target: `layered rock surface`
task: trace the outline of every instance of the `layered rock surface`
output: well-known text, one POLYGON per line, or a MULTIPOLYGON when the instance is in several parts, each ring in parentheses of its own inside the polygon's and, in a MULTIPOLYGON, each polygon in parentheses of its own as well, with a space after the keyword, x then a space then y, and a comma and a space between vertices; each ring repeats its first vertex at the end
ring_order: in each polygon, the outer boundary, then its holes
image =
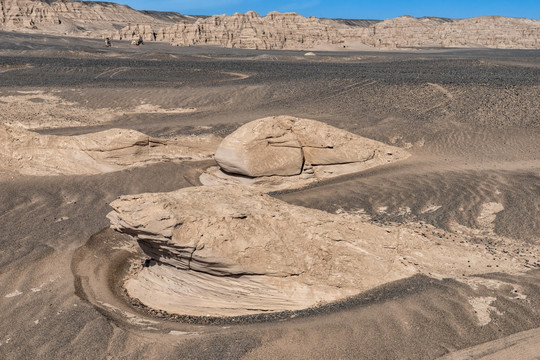
POLYGON ((169 28, 166 32, 173 38, 169 39, 173 45, 214 45, 237 48, 268 49, 285 49, 308 48, 323 44, 328 45, 342 44, 357 34, 357 27, 353 27, 330 20, 325 20, 312 17, 304 17, 295 13, 284 13, 272 12, 262 18, 256 12, 251 11, 244 14, 238 13, 231 16, 220 15, 198 20, 193 24, 182 23, 169 28))
POLYGON ((164 27, 177 22, 186 20, 195 22, 195 18, 175 13, 141 12, 133 9, 128 6, 109 2, 77 1, 66 0, 50 1, 28 0, 0 0, 0 30, 34 31, 55 34, 67 34, 77 36, 82 35, 96 37, 113 32, 130 24, 152 24, 159 27, 164 27))
POLYGON ((138 166, 154 162, 206 158, 212 154, 218 141, 214 136, 200 137, 185 137, 167 140, 157 139, 133 130, 119 129, 112 129, 100 132, 75 136, 61 136, 43 135, 20 128, 14 127, 0 126, 0 171, 14 172, 29 175, 47 175, 92 174, 122 170, 129 167, 138 166))
POLYGON ((320 46, 331 46, 348 47, 360 43, 376 48, 433 47, 487 47, 491 48, 534 49, 540 48, 540 21, 496 16, 454 20, 429 17, 423 18, 416 18, 405 16, 380 22, 374 21, 350 21, 323 19, 302 16, 298 14, 272 12, 262 18, 255 12, 251 11, 244 14, 237 13, 231 16, 220 15, 199 19, 195 22, 185 21, 162 29, 155 26, 130 26, 119 31, 115 36, 119 38, 130 38, 139 34, 147 40, 168 41, 175 45, 183 46, 196 45, 211 45, 236 48, 265 49, 308 49, 320 46))
MULTIPOLYGON (((207 186, 184 189, 175 192, 124 196, 110 204, 114 209, 108 216, 113 229, 134 236, 144 253, 158 263, 147 268, 135 279, 126 285, 131 294, 150 306, 191 314, 225 314, 229 315, 300 308, 312 305, 322 300, 332 300, 355 292, 355 286, 371 285, 383 274, 389 274, 394 267, 392 263, 379 262, 376 255, 367 250, 375 245, 379 236, 385 237, 385 230, 372 228, 373 244, 369 245, 362 239, 353 224, 323 212, 290 205, 255 191, 233 186, 207 186), (366 273, 360 277, 353 274, 363 268, 366 273)), ((399 278, 397 274, 381 276, 387 281, 399 278)))
MULTIPOLYGON (((152 262, 124 284, 129 294, 152 308, 179 314, 224 316, 299 309, 349 296, 385 283, 420 273, 438 277, 461 276, 463 267, 474 274, 489 271, 490 257, 485 254, 486 250, 467 244, 459 238, 427 237, 425 228, 381 226, 365 222, 358 217, 347 214, 331 214, 321 211, 288 204, 248 187, 236 186, 205 186, 183 189, 169 193, 152 193, 122 196, 111 204, 113 211, 107 215, 113 229, 132 236, 152 262)), ((519 262, 509 261, 501 265, 508 271, 522 266, 519 262)))
POLYGON ((389 19, 364 29, 361 35, 361 41, 368 45, 380 48, 418 47, 480 47, 518 49, 540 49, 540 21, 528 19, 503 17, 499 16, 481 17, 454 20, 428 17, 424 18, 416 18, 408 16, 404 16, 393 19, 389 19))
POLYGON ((284 177, 279 186, 279 178, 269 180, 276 186, 292 187, 331 177, 354 172, 404 159, 410 156, 405 150, 359 136, 317 121, 286 116, 276 116, 253 121, 242 126, 223 140, 217 149, 215 159, 221 169, 212 168, 200 178, 204 184, 215 184, 225 182, 242 182, 263 183, 269 181, 268 177, 284 177), (239 178, 234 175, 246 176, 253 179, 239 178))
POLYGON ((284 13, 272 12, 262 17, 252 10, 244 14, 238 13, 231 16, 219 15, 208 17, 185 16, 177 13, 141 12, 124 5, 106 2, 83 2, 67 0, 50 1, 28 0, 0 0, 0 30, 34 31, 53 34, 65 34, 73 36, 107 37, 130 40, 141 37, 146 41, 165 41, 178 46, 201 45, 210 45, 237 48, 264 49, 306 49, 332 47, 348 48, 362 44, 377 48, 426 47, 475 47, 540 49, 540 21, 496 16, 454 20, 437 18, 416 18, 405 16, 383 21, 357 20, 336 20, 305 17, 295 13, 284 13))

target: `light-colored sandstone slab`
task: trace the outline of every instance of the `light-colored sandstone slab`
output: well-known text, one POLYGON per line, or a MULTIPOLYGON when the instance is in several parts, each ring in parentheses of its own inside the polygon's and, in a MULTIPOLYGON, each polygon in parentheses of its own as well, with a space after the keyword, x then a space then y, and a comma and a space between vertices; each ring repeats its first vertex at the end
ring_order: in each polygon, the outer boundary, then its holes
POLYGON ((74 136, 63 136, 43 135, 18 127, 0 125, 0 169, 7 171, 28 175, 57 175, 94 174, 121 170, 130 167, 138 166, 163 161, 172 161, 209 158, 217 146, 219 139, 213 136, 205 136, 195 137, 187 136, 170 139, 157 139, 133 130, 121 129, 112 129, 100 132, 74 136))
POLYGON ((127 281, 124 286, 132 297, 144 300, 145 304, 150 304, 155 308, 165 308, 168 312, 181 314, 196 315, 228 316, 254 314, 263 312, 293 310, 305 307, 305 303, 314 303, 324 300, 326 292, 335 292, 336 288, 315 284, 305 284, 291 279, 260 275, 226 276, 216 276, 206 273, 192 270, 180 271, 170 266, 157 263, 146 268, 133 279, 127 281))
POLYGON ((215 158, 221 168, 227 172, 254 177, 276 175, 299 175, 302 170, 303 160, 302 147, 297 137, 292 130, 292 122, 287 118, 276 117, 257 120, 244 125, 223 140, 216 151, 215 158))
POLYGON ((304 186, 311 182, 367 169, 407 158, 410 154, 402 149, 356 135, 318 121, 287 116, 276 116, 256 120, 242 126, 223 140, 216 151, 215 159, 221 169, 211 168, 201 176, 201 183, 208 185, 223 184, 228 183, 266 185, 275 189, 280 189, 304 186), (235 176, 235 174, 250 177, 251 179, 235 176))
MULTIPOLYGON (((182 314, 201 315, 235 315, 306 308, 323 302, 336 300, 391 281, 422 273, 437 277, 460 276, 465 268, 470 273, 490 272, 491 257, 486 255, 486 250, 456 239, 426 236, 425 227, 414 228, 405 225, 398 227, 376 225, 349 214, 333 214, 288 204, 248 187, 228 185, 187 188, 169 193, 126 195, 111 203, 113 211, 107 215, 113 229, 132 236, 147 256, 156 261, 126 283, 126 287, 131 295, 151 307, 182 314)), ((501 271, 526 270, 523 260, 500 263, 501 271)))

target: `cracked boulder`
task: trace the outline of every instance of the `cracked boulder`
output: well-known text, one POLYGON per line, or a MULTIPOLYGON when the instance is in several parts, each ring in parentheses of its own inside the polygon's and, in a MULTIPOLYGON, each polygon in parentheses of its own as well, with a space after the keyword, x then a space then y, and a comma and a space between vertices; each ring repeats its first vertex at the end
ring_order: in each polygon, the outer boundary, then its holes
POLYGON ((286 118, 265 118, 245 124, 223 140, 216 151, 215 158, 222 169, 229 173, 244 175, 253 177, 275 175, 298 175, 302 172, 303 158, 302 146, 292 128, 293 122, 286 118))
POLYGON ((328 169, 333 169, 329 172, 347 173, 369 163, 369 167, 401 159, 409 156, 404 150, 362 137, 317 121, 286 116, 276 116, 253 121, 242 126, 223 140, 216 151, 215 160, 224 172, 252 177, 275 176, 289 176, 300 175, 304 169, 309 168, 324 175, 328 169))

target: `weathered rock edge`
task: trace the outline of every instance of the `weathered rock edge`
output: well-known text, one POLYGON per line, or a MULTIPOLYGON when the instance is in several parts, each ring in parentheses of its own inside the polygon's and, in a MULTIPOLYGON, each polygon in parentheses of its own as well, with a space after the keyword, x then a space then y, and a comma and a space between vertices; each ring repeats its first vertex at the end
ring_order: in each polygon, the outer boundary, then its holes
POLYGON ((272 187, 278 189, 303 186, 315 181, 355 172, 405 159, 411 155, 405 150, 353 134, 318 121, 287 116, 275 116, 252 121, 242 126, 228 136, 219 144, 214 157, 220 169, 210 169, 201 176, 201 182, 206 185, 233 183, 254 184, 262 188, 270 182, 272 187))
MULTIPOLYGON (((229 185, 186 188, 169 193, 152 193, 123 196, 110 204, 113 209, 108 215, 112 229, 132 236, 145 254, 155 262, 124 283, 129 295, 150 308, 165 310, 170 313, 197 316, 233 316, 303 309, 338 300, 395 280, 402 279, 420 273, 438 277, 460 277, 465 268, 470 273, 482 273, 490 270, 491 258, 486 256, 486 250, 468 244, 460 238, 429 238, 423 228, 382 226, 365 222, 350 214, 332 214, 285 203, 250 187, 229 185)), ((501 271, 527 270, 522 260, 501 263, 501 271)))
POLYGON ((154 138, 134 130, 122 129, 111 129, 99 132, 73 136, 64 136, 44 135, 21 128, 0 125, 0 172, 42 176, 55 175, 74 175, 106 173, 163 161, 188 160, 196 160, 210 158, 220 139, 212 135, 196 137, 186 136, 168 139, 162 139, 154 138))

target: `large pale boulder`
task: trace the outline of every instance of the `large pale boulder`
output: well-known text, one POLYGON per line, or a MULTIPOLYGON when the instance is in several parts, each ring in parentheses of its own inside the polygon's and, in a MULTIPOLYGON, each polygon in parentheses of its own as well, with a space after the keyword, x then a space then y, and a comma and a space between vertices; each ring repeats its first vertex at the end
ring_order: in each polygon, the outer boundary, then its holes
POLYGON ((221 169, 228 173, 257 177, 276 175, 284 176, 299 175, 304 169, 314 167, 316 172, 324 172, 325 167, 344 165, 343 169, 346 173, 357 169, 356 165, 364 165, 369 162, 371 166, 400 159, 409 156, 405 151, 379 142, 362 137, 317 121, 286 116, 277 116, 256 120, 244 125, 225 138, 219 146, 215 155, 215 159, 221 169))
POLYGON ((216 151, 215 159, 225 172, 255 177, 273 175, 298 175, 302 172, 303 158, 301 145, 292 130, 292 122, 287 118, 267 118, 248 123, 223 140, 216 151))

